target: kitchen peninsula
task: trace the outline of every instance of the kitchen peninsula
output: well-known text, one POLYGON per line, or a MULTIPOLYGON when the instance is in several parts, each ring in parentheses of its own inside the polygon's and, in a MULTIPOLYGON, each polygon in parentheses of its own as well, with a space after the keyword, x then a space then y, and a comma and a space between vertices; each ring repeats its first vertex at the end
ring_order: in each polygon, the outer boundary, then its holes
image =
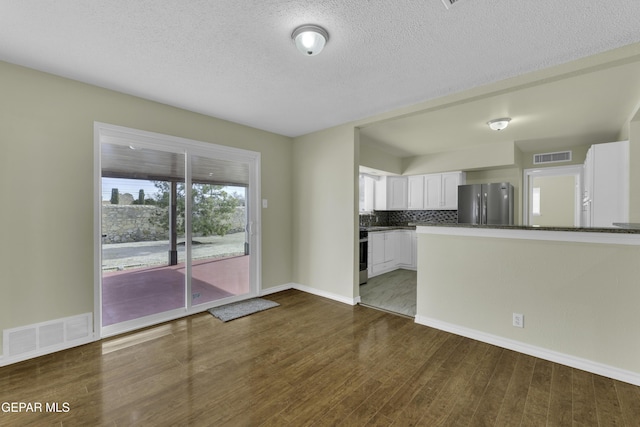
POLYGON ((417 323, 437 328, 634 384, 640 385, 640 322, 637 317, 640 300, 640 230, 633 228, 566 228, 415 223, 418 235, 417 252, 417 323), (514 315, 522 315, 522 323, 514 327, 514 315))

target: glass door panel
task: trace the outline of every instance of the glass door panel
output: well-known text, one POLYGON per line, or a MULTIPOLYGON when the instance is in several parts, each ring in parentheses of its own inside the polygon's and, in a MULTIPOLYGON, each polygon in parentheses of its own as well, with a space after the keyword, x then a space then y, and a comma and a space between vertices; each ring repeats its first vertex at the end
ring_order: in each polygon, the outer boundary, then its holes
POLYGON ((247 233, 247 211, 249 166, 245 163, 194 155, 191 159, 191 190, 192 202, 190 223, 192 236, 191 249, 191 304, 197 305, 250 293, 250 268, 249 241, 247 233))
POLYGON ((255 152, 104 124, 96 123, 96 176, 99 186, 95 219, 96 249, 96 311, 101 337, 136 329, 205 310, 212 307, 256 296, 260 288, 260 211, 251 208, 260 204, 260 154, 255 152))
POLYGON ((102 179, 102 327, 137 319, 185 307, 184 224, 184 189, 185 155, 140 147, 101 143, 102 179))

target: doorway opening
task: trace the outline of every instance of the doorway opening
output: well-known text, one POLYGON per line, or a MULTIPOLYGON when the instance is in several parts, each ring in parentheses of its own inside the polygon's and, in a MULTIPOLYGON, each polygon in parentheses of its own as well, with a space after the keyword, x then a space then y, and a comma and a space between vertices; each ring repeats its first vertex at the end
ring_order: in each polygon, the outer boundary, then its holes
POLYGON ((523 198, 523 225, 535 226, 576 227, 581 226, 581 211, 582 165, 574 165, 572 166, 553 167, 538 169, 528 169, 524 171, 523 195, 527 195, 523 198))
POLYGON ((259 199, 259 153, 114 126, 96 123, 96 228, 95 320, 100 337, 117 334, 206 310, 212 307, 258 295, 260 257, 259 210, 253 208, 259 199))

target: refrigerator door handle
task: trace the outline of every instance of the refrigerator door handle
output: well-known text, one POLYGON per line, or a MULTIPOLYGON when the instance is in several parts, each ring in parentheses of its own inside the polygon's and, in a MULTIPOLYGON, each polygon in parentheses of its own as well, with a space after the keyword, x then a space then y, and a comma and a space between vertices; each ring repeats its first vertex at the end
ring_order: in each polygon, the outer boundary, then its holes
POLYGON ((487 224, 487 201, 488 193, 484 193, 484 199, 482 205, 483 213, 482 220, 483 218, 482 224, 487 224))

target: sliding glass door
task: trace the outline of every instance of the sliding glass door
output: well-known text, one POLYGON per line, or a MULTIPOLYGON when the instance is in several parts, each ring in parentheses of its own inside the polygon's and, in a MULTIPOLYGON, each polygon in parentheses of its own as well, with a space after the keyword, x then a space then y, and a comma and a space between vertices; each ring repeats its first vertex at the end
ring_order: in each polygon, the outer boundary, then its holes
POLYGON ((102 325, 107 326, 169 311, 184 308, 185 294, 184 257, 184 246, 179 246, 179 242, 184 242, 184 209, 176 209, 175 206, 184 206, 184 195, 175 190, 179 187, 184 188, 185 154, 168 152, 146 148, 140 148, 104 143, 101 148, 103 162, 102 177, 101 225, 102 229, 102 325), (178 259, 178 247, 182 250, 178 259))
POLYGON ((103 336, 141 327, 204 310, 211 307, 257 295, 259 255, 253 250, 258 248, 259 235, 247 231, 260 220, 250 208, 259 198, 257 180, 259 169, 259 154, 240 150, 106 125, 96 124, 97 132, 100 198, 99 203, 99 241, 98 256, 100 273, 97 277, 99 322, 103 336))
POLYGON ((191 305, 198 305, 238 295, 244 295, 250 292, 249 272, 250 267, 249 243, 247 239, 247 193, 250 187, 242 182, 248 174, 248 165, 194 154, 191 158, 192 173, 191 186, 191 253, 191 305))

